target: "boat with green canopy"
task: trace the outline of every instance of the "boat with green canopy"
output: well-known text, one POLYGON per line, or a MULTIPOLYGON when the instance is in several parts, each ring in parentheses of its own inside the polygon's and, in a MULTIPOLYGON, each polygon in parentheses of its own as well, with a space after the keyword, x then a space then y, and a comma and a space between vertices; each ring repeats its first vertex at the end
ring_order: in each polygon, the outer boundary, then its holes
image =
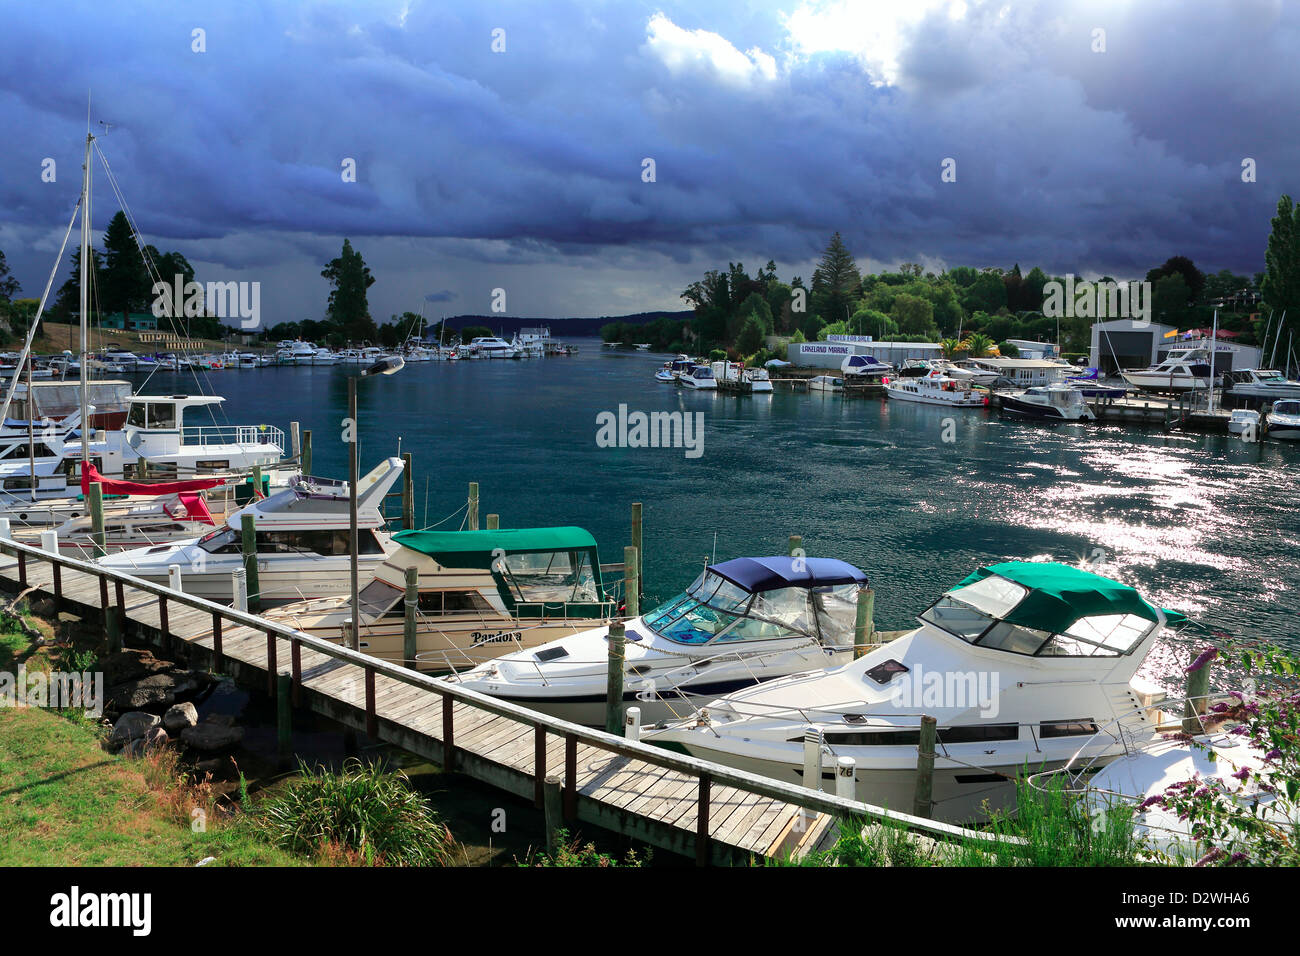
MULTIPOLYGON (((395 533, 391 540, 398 545, 360 592, 359 646, 361 651, 392 661, 404 661, 405 594, 407 569, 415 569, 418 588, 416 666, 423 671, 442 672, 461 670, 511 651, 534 647, 613 620, 618 608, 616 597, 603 583, 597 545, 591 533, 576 526, 458 531, 407 530, 395 533)), ((318 636, 344 641, 351 612, 346 596, 287 605, 271 612, 271 616, 318 636)))
POLYGON ((1029 772, 1058 767, 1075 755, 1085 740, 1097 767, 1155 733, 1163 691, 1135 675, 1161 629, 1186 622, 1183 614, 1156 606, 1127 584, 1079 568, 1050 562, 1006 562, 979 568, 919 614, 919 627, 848 664, 775 680, 716 699, 689 717, 645 732, 645 739, 744 770, 813 786, 834 778, 840 758, 852 758, 857 799, 895 809, 912 810, 923 715, 937 720, 937 740, 932 789, 935 818, 970 822, 1015 802, 1015 779, 1029 772))

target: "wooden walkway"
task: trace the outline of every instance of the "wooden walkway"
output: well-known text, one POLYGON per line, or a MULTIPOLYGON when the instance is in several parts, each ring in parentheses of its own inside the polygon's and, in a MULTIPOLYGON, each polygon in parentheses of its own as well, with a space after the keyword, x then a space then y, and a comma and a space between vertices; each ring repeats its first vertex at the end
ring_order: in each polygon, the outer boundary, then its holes
POLYGON ((188 647, 190 660, 275 695, 280 674, 290 677, 292 702, 444 766, 543 805, 546 777, 563 778, 563 818, 591 823, 695 859, 700 864, 740 864, 757 857, 797 857, 832 844, 838 835, 837 820, 849 816, 894 822, 937 839, 985 838, 980 834, 751 775, 555 719, 353 651, 256 616, 25 545, 5 541, 0 559, 0 590, 52 597, 58 609, 107 624, 111 612, 120 610, 124 634, 160 645, 164 653, 179 641, 188 647))

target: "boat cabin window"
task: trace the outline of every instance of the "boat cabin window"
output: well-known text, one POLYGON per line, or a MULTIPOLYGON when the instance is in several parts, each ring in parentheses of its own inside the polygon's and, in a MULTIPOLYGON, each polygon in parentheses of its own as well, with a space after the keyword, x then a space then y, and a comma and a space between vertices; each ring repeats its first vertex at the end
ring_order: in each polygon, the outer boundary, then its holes
MULTIPOLYGON (((301 530, 257 531, 256 544, 259 554, 316 554, 328 556, 350 555, 349 530, 301 530)), ((382 554, 383 549, 372 529, 359 529, 358 534, 359 555, 382 554)))
POLYGON ((239 535, 234 529, 227 527, 221 527, 211 531, 199 539, 198 546, 208 553, 218 554, 225 553, 241 553, 239 535))
POLYGON ((370 620, 384 616, 404 616, 404 608, 401 599, 405 596, 403 591, 376 578, 358 592, 358 600, 361 614, 370 620))
POLYGON ((13 446, 0 455, 0 459, 26 459, 30 457, 58 457, 44 442, 37 442, 30 446, 25 442, 13 446))
POLYGON ((1280 401, 1275 403, 1272 410, 1274 414, 1285 415, 1300 415, 1300 401, 1288 400, 1290 401, 1280 401))
POLYGON ((493 570, 502 577, 517 602, 595 602, 600 601, 589 551, 557 551, 549 552, 509 554, 495 562, 493 570))
POLYGON ((436 591, 420 592, 418 602, 420 613, 434 615, 492 612, 493 608, 486 598, 475 590, 457 590, 455 591, 436 591))

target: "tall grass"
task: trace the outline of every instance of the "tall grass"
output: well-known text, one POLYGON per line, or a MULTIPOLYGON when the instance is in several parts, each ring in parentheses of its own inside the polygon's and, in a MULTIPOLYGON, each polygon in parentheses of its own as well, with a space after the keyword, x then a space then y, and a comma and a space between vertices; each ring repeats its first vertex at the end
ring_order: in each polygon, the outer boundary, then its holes
POLYGON ((283 792, 271 798, 260 810, 260 826, 274 844, 284 849, 337 862, 353 862, 366 865, 445 866, 456 861, 458 846, 446 826, 421 795, 411 788, 403 772, 388 773, 377 765, 350 758, 338 772, 311 768, 299 760, 300 777, 283 792))

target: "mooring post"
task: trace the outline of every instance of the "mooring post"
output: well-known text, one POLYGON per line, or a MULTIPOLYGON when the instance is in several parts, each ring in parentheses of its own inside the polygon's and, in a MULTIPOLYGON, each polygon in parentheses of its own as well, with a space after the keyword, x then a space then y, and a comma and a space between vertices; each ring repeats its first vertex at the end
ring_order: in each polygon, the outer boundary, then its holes
POLYGON ((6 517, 0 517, 0 539, 6 540, 10 540, 12 537, 10 519, 6 517))
POLYGON ((288 675, 277 675, 276 680, 277 692, 276 696, 277 710, 277 748, 281 764, 287 763, 291 750, 292 720, 292 678, 288 675))
POLYGON ((301 473, 304 475, 310 475, 312 466, 312 433, 310 429, 304 429, 302 433, 302 445, 300 463, 301 473))
POLYGON ((494 513, 490 513, 485 516, 485 525, 487 530, 499 530, 499 515, 494 513))
POLYGON ((642 514, 643 510, 642 502, 634 502, 631 506, 631 545, 636 551, 638 558, 638 563, 636 579, 636 592, 639 600, 645 594, 644 581, 644 556, 642 536, 643 528, 642 514))
POLYGON ((874 641, 874 590, 865 586, 859 589, 857 596, 854 643, 854 659, 863 656, 874 641))
POLYGON ((469 489, 467 522, 467 526, 469 530, 479 530, 479 486, 477 482, 469 482, 469 489))
POLYGON ((617 735, 622 733, 624 721, 623 705, 625 652, 625 627, 623 623, 615 622, 610 625, 608 637, 607 707, 605 728, 608 733, 617 735))
POLYGON ((546 833, 547 853, 554 856, 559 846, 558 831, 564 828, 562 789, 561 778, 555 775, 548 775, 545 779, 543 786, 544 822, 546 833))
POLYGON ((933 774, 937 736, 937 719, 931 716, 923 715, 920 729, 920 741, 918 747, 917 774, 913 812, 915 816, 930 818, 932 814, 933 774))
POLYGON ((233 602, 233 606, 237 609, 246 613, 249 609, 249 599, 246 578, 246 572, 244 568, 237 568, 231 571, 233 602))
POLYGON ((636 547, 629 546, 624 548, 624 588, 626 611, 626 616, 629 620, 639 616, 639 590, 638 586, 639 576, 638 570, 639 562, 639 552, 636 547))
MULTIPOLYGON (((1185 694, 1184 717, 1182 721, 1183 732, 1190 735, 1200 734, 1204 732, 1200 717, 1207 712, 1209 688, 1210 666, 1208 661, 1200 667, 1185 673, 1185 694)), ((1193 653, 1193 662, 1198 655, 1193 653)))
POLYGON ((813 790, 821 790, 821 763, 822 735, 819 729, 811 725, 806 725, 804 733, 803 787, 813 790))
POLYGON ((836 795, 842 798, 852 800, 856 799, 856 782, 855 778, 856 762, 852 757, 842 756, 837 759, 836 778, 836 795))
POLYGON ((300 423, 293 420, 290 424, 291 457, 297 458, 301 455, 300 423))
POLYGON ((263 487, 263 479, 262 470, 260 465, 254 465, 252 471, 253 483, 255 491, 253 500, 257 500, 257 497, 264 494, 263 487))
POLYGON ((93 554, 96 559, 106 556, 106 538, 103 507, 102 484, 98 482, 91 482, 89 486, 89 504, 92 521, 92 536, 93 554))
POLYGON ((789 535, 788 555, 793 557, 798 555, 802 550, 802 535, 789 535))
POLYGON ((629 740, 636 741, 640 741, 641 727, 641 711, 639 707, 634 706, 628 708, 626 712, 624 730, 624 737, 629 740))
POLYGON ((403 452, 402 457, 404 466, 403 470, 402 503, 402 522, 403 528, 410 530, 415 528, 414 511, 414 501, 412 463, 412 452, 403 452))
POLYGON ((405 571, 404 627, 403 636, 403 656, 405 665, 412 670, 418 669, 416 656, 418 652, 417 636, 418 616, 418 568, 409 566, 405 571))
POLYGON ((245 512, 241 516, 241 549, 243 557, 243 568, 247 590, 247 609, 255 613, 261 609, 260 583, 258 573, 255 519, 251 513, 245 512))
POLYGON ((182 585, 182 574, 180 565, 176 564, 172 564, 168 566, 168 587, 172 590, 179 592, 183 590, 182 585))

